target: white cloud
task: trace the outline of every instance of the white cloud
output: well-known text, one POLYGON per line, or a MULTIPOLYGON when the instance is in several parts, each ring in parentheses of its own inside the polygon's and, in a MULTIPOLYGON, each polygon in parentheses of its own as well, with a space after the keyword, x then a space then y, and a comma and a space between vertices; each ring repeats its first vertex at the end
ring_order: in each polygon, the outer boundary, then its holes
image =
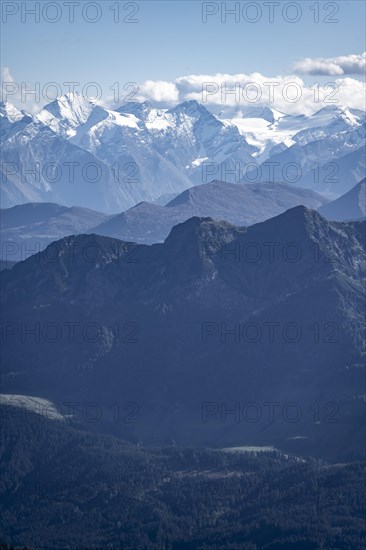
MULTIPOLYGON (((365 110, 366 85, 362 81, 340 75, 330 84, 305 83, 299 75, 281 75, 268 77, 259 73, 246 74, 242 73, 233 74, 223 73, 214 74, 194 74, 182 76, 171 82, 160 80, 148 80, 139 85, 136 82, 134 89, 119 90, 118 99, 110 95, 110 86, 100 90, 103 95, 99 103, 110 108, 120 107, 123 101, 121 97, 134 91, 132 100, 136 101, 150 100, 153 104, 163 107, 168 107, 189 99, 195 99, 202 103, 215 112, 226 106, 248 106, 256 107, 267 106, 288 114, 302 114, 309 115, 327 105, 337 104, 365 110)), ((8 95, 7 99, 18 107, 33 113, 38 111, 48 100, 41 95, 41 101, 35 102, 32 94, 27 95, 26 102, 21 100, 20 88, 22 83, 17 83, 13 77, 9 67, 3 67, 1 72, 3 81, 18 87, 18 92, 8 95)), ((28 84, 27 88, 32 89, 32 85, 28 84)), ((344 56, 349 60, 349 56, 344 56)))
MULTIPOLYGON (((305 84, 301 77, 295 75, 268 77, 260 73, 244 74, 215 73, 217 74, 193 74, 179 77, 174 82, 150 80, 136 86, 136 94, 132 100, 139 101, 150 100, 153 104, 167 107, 189 99, 195 99, 215 112, 220 111, 222 107, 247 106, 257 107, 262 106, 267 106, 287 114, 301 114, 310 115, 327 105, 345 105, 351 108, 365 109, 365 101, 366 87, 365 83, 349 77, 336 79, 329 83, 322 85, 315 83, 305 84)), ((110 97, 103 100, 101 104, 113 109, 121 106, 121 101, 117 102, 110 97)))
POLYGON ((174 103, 179 101, 179 93, 175 83, 164 81, 146 81, 139 86, 139 94, 142 98, 151 100, 155 102, 164 103, 174 103))
POLYGON ((358 108, 364 110, 366 109, 366 86, 364 82, 350 78, 346 78, 335 80, 339 87, 339 92, 338 96, 340 104, 346 105, 350 107, 358 108))
POLYGON ((5 67, 1 67, 0 75, 1 81, 1 90, 0 94, 1 96, 1 100, 13 102, 12 101, 18 100, 20 96, 18 92, 19 88, 11 72, 9 67, 3 66, 5 67))
POLYGON ((1 67, 1 82, 3 83, 7 82, 12 83, 16 82, 15 81, 12 75, 11 76, 10 68, 8 67, 1 67))
POLYGON ((364 74, 366 69, 366 51, 360 55, 353 54, 331 58, 307 58, 298 62, 294 66, 294 71, 302 74, 335 76, 357 74, 364 74))
MULTIPOLYGON (((365 83, 349 77, 336 79, 329 83, 322 85, 315 82, 306 85, 302 79, 296 75, 268 77, 259 73, 245 74, 241 73, 237 74, 218 73, 216 74, 193 74, 180 77, 173 84, 174 94, 165 96, 172 102, 194 99, 215 110, 224 106, 246 105, 257 106, 268 106, 288 114, 303 114, 310 115, 325 106, 334 104, 345 105, 352 108, 365 109, 365 99, 366 88, 365 83)), ((143 99, 152 99, 151 92, 159 82, 149 81, 149 87, 141 90, 143 99)))
POLYGON ((5 67, 1 67, 0 74, 1 78, 0 79, 1 83, 0 90, 0 99, 3 101, 7 101, 14 105, 18 108, 23 110, 24 109, 29 113, 37 113, 40 109, 40 103, 33 101, 29 98, 26 102, 22 97, 20 84, 16 81, 9 67, 3 66, 5 67))

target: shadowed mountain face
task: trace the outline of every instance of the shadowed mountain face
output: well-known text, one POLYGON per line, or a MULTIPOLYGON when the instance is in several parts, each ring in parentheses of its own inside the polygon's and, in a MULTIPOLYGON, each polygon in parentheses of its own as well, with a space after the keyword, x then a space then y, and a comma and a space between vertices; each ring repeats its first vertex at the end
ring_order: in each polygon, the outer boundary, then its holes
POLYGON ((90 209, 78 207, 67 207, 51 203, 29 203, 9 208, 0 210, 1 235, 1 258, 6 261, 17 261, 22 260, 39 251, 52 242, 61 238, 66 235, 86 232, 94 226, 107 220, 107 215, 90 209))
POLYGON ((6 261, 23 260, 46 247, 50 243, 67 235, 85 233, 93 233, 144 244, 151 244, 164 241, 174 225, 185 221, 193 216, 209 216, 215 219, 224 219, 239 225, 248 225, 268 219, 300 204, 315 209, 327 202, 324 198, 314 192, 286 185, 268 184, 239 185, 216 181, 187 190, 170 202, 166 207, 146 202, 141 203, 126 211, 115 216, 108 216, 99 212, 79 207, 66 207, 50 203, 29 203, 0 211, 2 240, 1 258, 6 261))
POLYGON ((300 205, 315 209, 327 202, 322 196, 311 191, 284 184, 270 183, 241 185, 217 181, 198 186, 185 191, 168 203, 165 207, 144 202, 110 219, 93 229, 95 233, 103 235, 146 244, 151 244, 164 241, 173 226, 194 216, 209 217, 219 220, 225 220, 237 225, 245 226, 260 222, 282 213, 287 209, 300 205))
POLYGON ((111 431, 136 441, 218 446, 241 445, 271 445, 294 452, 324 456, 355 457, 362 454, 363 318, 365 244, 363 223, 333 223, 302 206, 262 223, 244 229, 208 218, 194 218, 174 227, 164 244, 141 246, 95 235, 69 236, 1 274, 3 291, 3 392, 36 395, 60 402, 101 403, 104 416, 92 428, 111 431), (133 402, 139 411, 138 421, 131 424, 113 422, 113 404, 133 402))
POLYGON ((366 218, 366 179, 364 179, 347 193, 334 201, 320 207, 319 210, 320 214, 331 220, 342 221, 358 220, 366 218))

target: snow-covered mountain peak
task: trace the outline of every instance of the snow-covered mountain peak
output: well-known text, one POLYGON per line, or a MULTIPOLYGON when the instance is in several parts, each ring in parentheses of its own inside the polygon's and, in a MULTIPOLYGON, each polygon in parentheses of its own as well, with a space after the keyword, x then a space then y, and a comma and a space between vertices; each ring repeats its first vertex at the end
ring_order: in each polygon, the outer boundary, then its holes
POLYGON ((233 120, 238 119, 261 119, 271 124, 283 117, 287 115, 270 107, 263 105, 258 106, 254 105, 239 105, 232 107, 228 107, 221 110, 218 114, 219 119, 229 119, 233 120))
POLYGON ((171 119, 167 114, 167 110, 163 109, 152 109, 149 114, 145 121, 148 130, 155 131, 165 131, 174 125, 174 123, 171 119))
MULTIPOLYGON (((143 200, 152 201, 163 195, 173 195, 216 178, 235 184, 244 176, 250 163, 265 163, 267 159, 280 156, 280 161, 304 164, 304 158, 310 158, 315 162, 333 161, 351 155, 343 164, 352 167, 351 176, 341 178, 348 183, 337 191, 329 190, 334 196, 365 176, 360 152, 365 142, 365 113, 337 105, 323 108, 313 115, 287 115, 275 110, 269 105, 240 105, 217 108, 201 104, 195 100, 184 101, 174 106, 158 107, 148 101, 126 103, 115 110, 105 108, 85 99, 82 95, 74 93, 63 96, 48 105, 37 115, 27 117, 9 103, 0 104, 2 127, 0 134, 6 161, 11 162, 19 156, 21 163, 53 161, 71 163, 80 167, 81 180, 85 179, 81 157, 84 164, 95 164, 101 174, 95 195, 91 197, 90 186, 69 186, 67 170, 63 170, 64 186, 50 182, 49 176, 42 176, 41 186, 29 175, 26 180, 27 188, 14 176, 9 176, 3 192, 8 206, 29 201, 51 200, 69 205, 75 203, 112 212, 125 209, 143 200)), ((306 164, 303 179, 312 175, 312 166, 306 164)), ((262 178, 266 178, 268 168, 263 167, 262 178)), ((317 185, 306 180, 307 185, 315 189, 317 185)))
POLYGON ((43 108, 55 116, 62 116, 63 118, 74 119, 76 123, 80 123, 85 122, 90 113, 95 106, 95 103, 86 99, 79 93, 76 92, 72 92, 60 97, 53 101, 43 108))
POLYGON ((153 108, 150 102, 146 101, 142 102, 132 101, 133 102, 128 102, 124 104, 115 111, 123 114, 131 114, 141 120, 145 120, 149 115, 149 114, 153 108))
POLYGON ((305 145, 311 141, 316 141, 337 133, 354 130, 361 126, 365 120, 365 112, 352 110, 338 104, 324 106, 312 115, 286 115, 267 106, 244 106, 228 107, 220 111, 219 118, 225 122, 229 122, 235 125, 250 145, 258 148, 259 152, 253 154, 259 162, 263 162, 270 156, 286 149, 297 143, 305 145))
POLYGON ((119 126, 127 126, 133 128, 138 128, 139 122, 140 122, 139 118, 135 115, 131 113, 116 113, 118 112, 108 110, 108 120, 113 123, 119 126))
POLYGON ((360 125, 365 117, 366 113, 363 114, 363 117, 361 111, 357 114, 345 106, 336 104, 338 105, 328 105, 324 107, 312 115, 312 119, 315 123, 319 122, 319 125, 326 126, 334 123, 338 121, 344 122, 350 126, 356 126, 360 125))
POLYGON ((76 127, 86 122, 92 112, 97 106, 96 104, 84 98, 81 94, 75 92, 71 92, 56 99, 44 107, 41 112, 37 115, 38 120, 50 126, 54 131, 59 132, 68 137, 74 136, 76 127))
POLYGON ((9 102, 7 101, 0 101, 0 116, 5 117, 10 121, 8 122, 15 122, 22 119, 25 114, 9 102))
POLYGON ((204 105, 195 100, 188 100, 183 102, 182 102, 172 108, 168 109, 167 113, 176 116, 183 115, 191 117, 197 119, 203 117, 210 118, 214 116, 208 111, 204 105))
POLYGON ((345 133, 354 133, 349 138, 349 144, 357 145, 355 141, 359 141, 359 146, 362 146, 362 139, 364 142, 364 131, 362 127, 366 124, 365 114, 361 111, 358 113, 352 113, 350 109, 341 105, 328 105, 319 110, 311 116, 305 118, 301 123, 302 128, 294 134, 293 141, 304 146, 313 141, 315 142, 325 138, 330 139, 338 135, 343 143, 344 137, 341 136, 345 133))
POLYGON ((148 100, 143 102, 130 102, 121 106, 116 112, 128 116, 135 116, 136 121, 146 125, 147 130, 159 131, 168 129, 171 125, 171 121, 167 115, 167 109, 154 108, 148 100))

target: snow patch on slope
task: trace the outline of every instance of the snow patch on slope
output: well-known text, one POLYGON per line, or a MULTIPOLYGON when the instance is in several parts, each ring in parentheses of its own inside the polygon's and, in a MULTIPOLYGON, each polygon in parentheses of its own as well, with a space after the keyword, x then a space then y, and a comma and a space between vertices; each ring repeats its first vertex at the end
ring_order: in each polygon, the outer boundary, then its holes
POLYGON ((51 420, 55 420, 66 421, 63 415, 59 413, 54 403, 46 399, 32 396, 11 394, 0 394, 0 404, 24 409, 28 412, 33 412, 51 420))

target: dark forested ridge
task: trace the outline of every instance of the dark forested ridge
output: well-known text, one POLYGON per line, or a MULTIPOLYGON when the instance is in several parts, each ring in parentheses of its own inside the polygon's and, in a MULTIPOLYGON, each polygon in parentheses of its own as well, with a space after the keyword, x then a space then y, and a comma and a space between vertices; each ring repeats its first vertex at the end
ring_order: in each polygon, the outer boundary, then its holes
POLYGON ((20 413, 15 407, 2 406, 1 460, 2 464, 1 491, 1 540, 10 545, 38 549, 172 549, 314 549, 362 549, 366 543, 364 483, 366 466, 362 463, 330 464, 322 460, 296 458, 276 452, 246 453, 176 447, 149 448, 128 444, 117 438, 90 433, 33 413, 20 413))
POLYGON ((69 236, 0 274, 2 283, 3 329, 2 334, 1 539, 4 543, 40 550, 150 549, 307 550, 357 550, 366 547, 365 503, 364 388, 364 305, 365 223, 331 223, 312 211, 300 206, 266 222, 245 228, 206 218, 193 218, 173 229, 164 244, 144 246, 95 235, 69 236), (247 452, 248 447, 267 447, 266 451, 247 452), (269 257, 266 242, 275 244, 269 257), (259 255, 253 262, 253 244, 259 255))
POLYGON ((263 223, 244 228, 206 218, 193 218, 173 228, 164 244, 138 245, 95 235, 70 236, 52 244, 44 251, 1 273, 3 318, 2 373, 2 393, 39 396, 58 402, 78 402, 80 411, 89 401, 99 404, 101 420, 87 427, 114 434, 135 443, 142 440, 144 444, 219 447, 246 445, 269 445, 294 454, 316 456, 342 462, 364 459, 364 307, 365 223, 333 223, 301 205, 263 223), (132 402, 136 408, 135 422, 113 422, 116 402, 122 407, 132 402), (272 419, 268 404, 274 407, 272 419))

